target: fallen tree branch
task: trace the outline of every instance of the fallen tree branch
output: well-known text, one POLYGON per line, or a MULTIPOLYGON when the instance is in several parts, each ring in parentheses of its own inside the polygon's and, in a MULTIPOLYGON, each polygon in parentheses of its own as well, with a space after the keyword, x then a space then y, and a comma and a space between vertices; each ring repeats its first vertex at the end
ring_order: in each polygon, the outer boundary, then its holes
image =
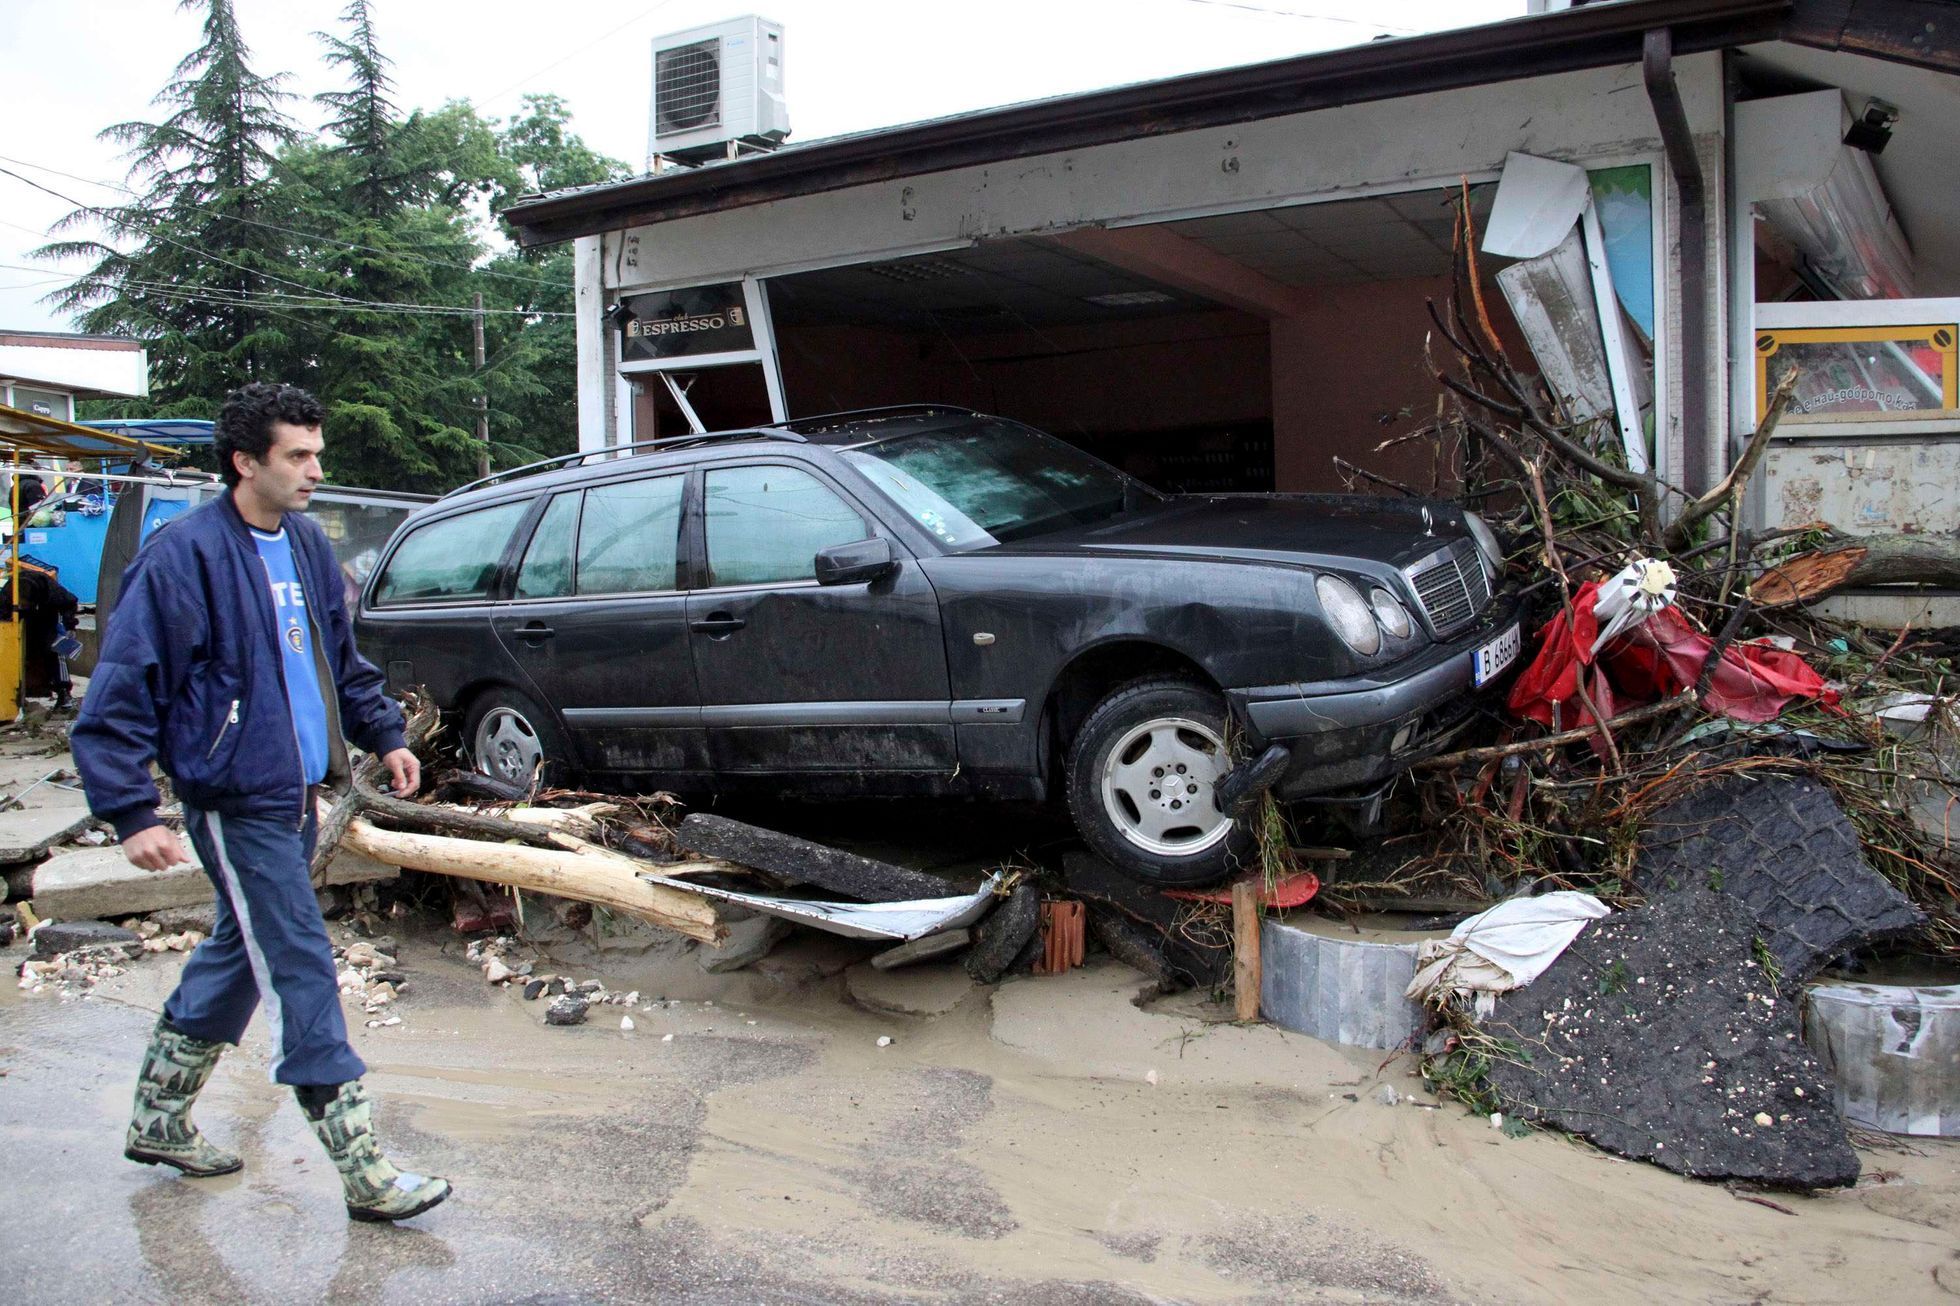
MULTIPOLYGON (((383 771, 381 757, 370 753, 352 772, 349 789, 318 820, 314 852, 309 863, 309 875, 315 886, 319 884, 350 823, 366 806, 362 791, 372 793, 383 771)), ((418 693, 411 693, 408 698, 409 710, 404 727, 405 744, 413 752, 424 747, 436 731, 439 715, 432 701, 418 693)))
MULTIPOLYGON (((1590 739, 1598 733, 1594 725, 1582 727, 1515 743, 1462 750, 1428 759, 1416 764, 1414 770, 1444 770, 1466 763, 1531 753, 1590 739)), ((1687 692, 1619 714, 1607 723, 1613 730, 1623 729, 1670 713, 1695 701, 1693 692, 1687 692)))
POLYGON ((348 846, 378 861, 408 869, 485 882, 581 901, 625 913, 712 945, 727 936, 713 904, 703 897, 640 879, 638 871, 649 868, 668 875, 681 868, 670 866, 648 867, 606 850, 572 851, 561 847, 537 848, 382 829, 363 817, 350 821, 344 837, 348 846))
MULTIPOLYGON (((1667 527, 1662 541, 1670 552, 1678 551, 1687 545, 1691 529, 1730 500, 1731 496, 1738 496, 1766 451, 1770 439, 1792 398, 1798 375, 1794 370, 1780 382, 1773 393, 1764 418, 1750 438, 1743 452, 1720 483, 1687 505, 1667 527)), ((1736 531, 1736 523, 1731 520, 1731 532, 1736 531)))
POLYGON ((1896 535, 1860 536, 1854 543, 1801 554, 1762 574, 1747 592, 1759 607, 1771 608, 1814 600, 1841 588, 1866 585, 1917 584, 1960 588, 1960 537, 1896 535))
POLYGON ((448 836, 495 844, 513 842, 537 848, 555 848, 551 830, 543 826, 474 812, 446 805, 426 806, 380 794, 371 787, 357 784, 355 792, 362 801, 362 815, 376 822, 401 827, 411 832, 448 836))

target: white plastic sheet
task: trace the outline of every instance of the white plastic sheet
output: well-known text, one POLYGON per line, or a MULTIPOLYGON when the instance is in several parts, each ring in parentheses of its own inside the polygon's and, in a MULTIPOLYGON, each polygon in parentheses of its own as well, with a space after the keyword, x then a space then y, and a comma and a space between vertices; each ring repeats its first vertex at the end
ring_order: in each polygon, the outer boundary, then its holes
POLYGON ((1417 972, 1404 993, 1411 1000, 1439 1006, 1452 996, 1475 995, 1479 1015, 1488 1015, 1497 995, 1530 984, 1558 958, 1590 921, 1609 915, 1611 910, 1590 893, 1559 891, 1535 897, 1514 898, 1461 922, 1447 939, 1425 941, 1417 952, 1417 972))
POLYGON ((640 872, 641 879, 848 937, 907 941, 974 924, 987 913, 994 900, 999 877, 993 876, 971 895, 881 903, 864 903, 799 899, 722 889, 652 872, 640 872))

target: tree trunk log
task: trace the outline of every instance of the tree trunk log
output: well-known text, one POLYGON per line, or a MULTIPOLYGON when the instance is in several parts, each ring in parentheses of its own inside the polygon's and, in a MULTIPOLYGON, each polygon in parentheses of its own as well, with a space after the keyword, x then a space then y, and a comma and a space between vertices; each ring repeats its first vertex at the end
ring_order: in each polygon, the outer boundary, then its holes
POLYGON ((386 826, 398 826, 417 833, 451 836, 491 843, 515 842, 540 849, 557 848, 550 829, 538 824, 529 824, 447 806, 426 806, 386 796, 366 786, 359 786, 355 791, 362 801, 362 816, 386 826))
POLYGON ((727 934, 711 901, 638 878, 639 865, 620 855, 528 847, 382 829, 359 817, 349 824, 344 838, 347 845, 379 861, 409 869, 491 883, 581 901, 629 914, 708 944, 716 944, 727 934))
POLYGON ((1852 586, 1910 584, 1960 587, 1960 538, 1949 536, 1873 535, 1800 555, 1766 572, 1749 589, 1749 598, 1759 607, 1773 607, 1814 600, 1841 588, 1852 586))

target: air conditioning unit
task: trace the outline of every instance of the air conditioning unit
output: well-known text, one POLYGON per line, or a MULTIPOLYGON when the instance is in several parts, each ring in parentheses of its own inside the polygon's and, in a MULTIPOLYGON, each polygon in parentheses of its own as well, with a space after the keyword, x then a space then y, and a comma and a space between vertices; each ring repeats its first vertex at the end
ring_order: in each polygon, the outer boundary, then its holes
POLYGON ((753 14, 654 39, 649 153, 653 160, 692 163, 734 157, 743 150, 769 150, 783 142, 790 130, 783 90, 783 27, 753 14))

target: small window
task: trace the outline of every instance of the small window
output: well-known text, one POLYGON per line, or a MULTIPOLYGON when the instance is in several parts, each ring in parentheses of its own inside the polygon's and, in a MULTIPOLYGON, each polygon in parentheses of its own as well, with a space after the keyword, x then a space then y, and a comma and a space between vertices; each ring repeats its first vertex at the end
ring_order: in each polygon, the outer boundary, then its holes
POLYGON ((376 604, 474 599, 487 597, 512 530, 531 505, 522 500, 443 519, 414 530, 397 549, 375 591, 376 604))
POLYGON ((577 561, 577 592, 581 594, 629 593, 667 591, 677 588, 678 534, 684 478, 678 475, 606 485, 587 492, 578 538, 577 561))
POLYGON ((535 529, 519 571, 515 592, 516 599, 566 597, 572 593, 572 567, 580 496, 576 491, 554 496, 535 529))
POLYGON ((864 539, 870 534, 862 519, 841 498, 808 473, 782 466, 739 466, 712 470, 707 474, 705 504, 710 586, 748 585, 813 579, 815 554, 825 548, 864 539))

